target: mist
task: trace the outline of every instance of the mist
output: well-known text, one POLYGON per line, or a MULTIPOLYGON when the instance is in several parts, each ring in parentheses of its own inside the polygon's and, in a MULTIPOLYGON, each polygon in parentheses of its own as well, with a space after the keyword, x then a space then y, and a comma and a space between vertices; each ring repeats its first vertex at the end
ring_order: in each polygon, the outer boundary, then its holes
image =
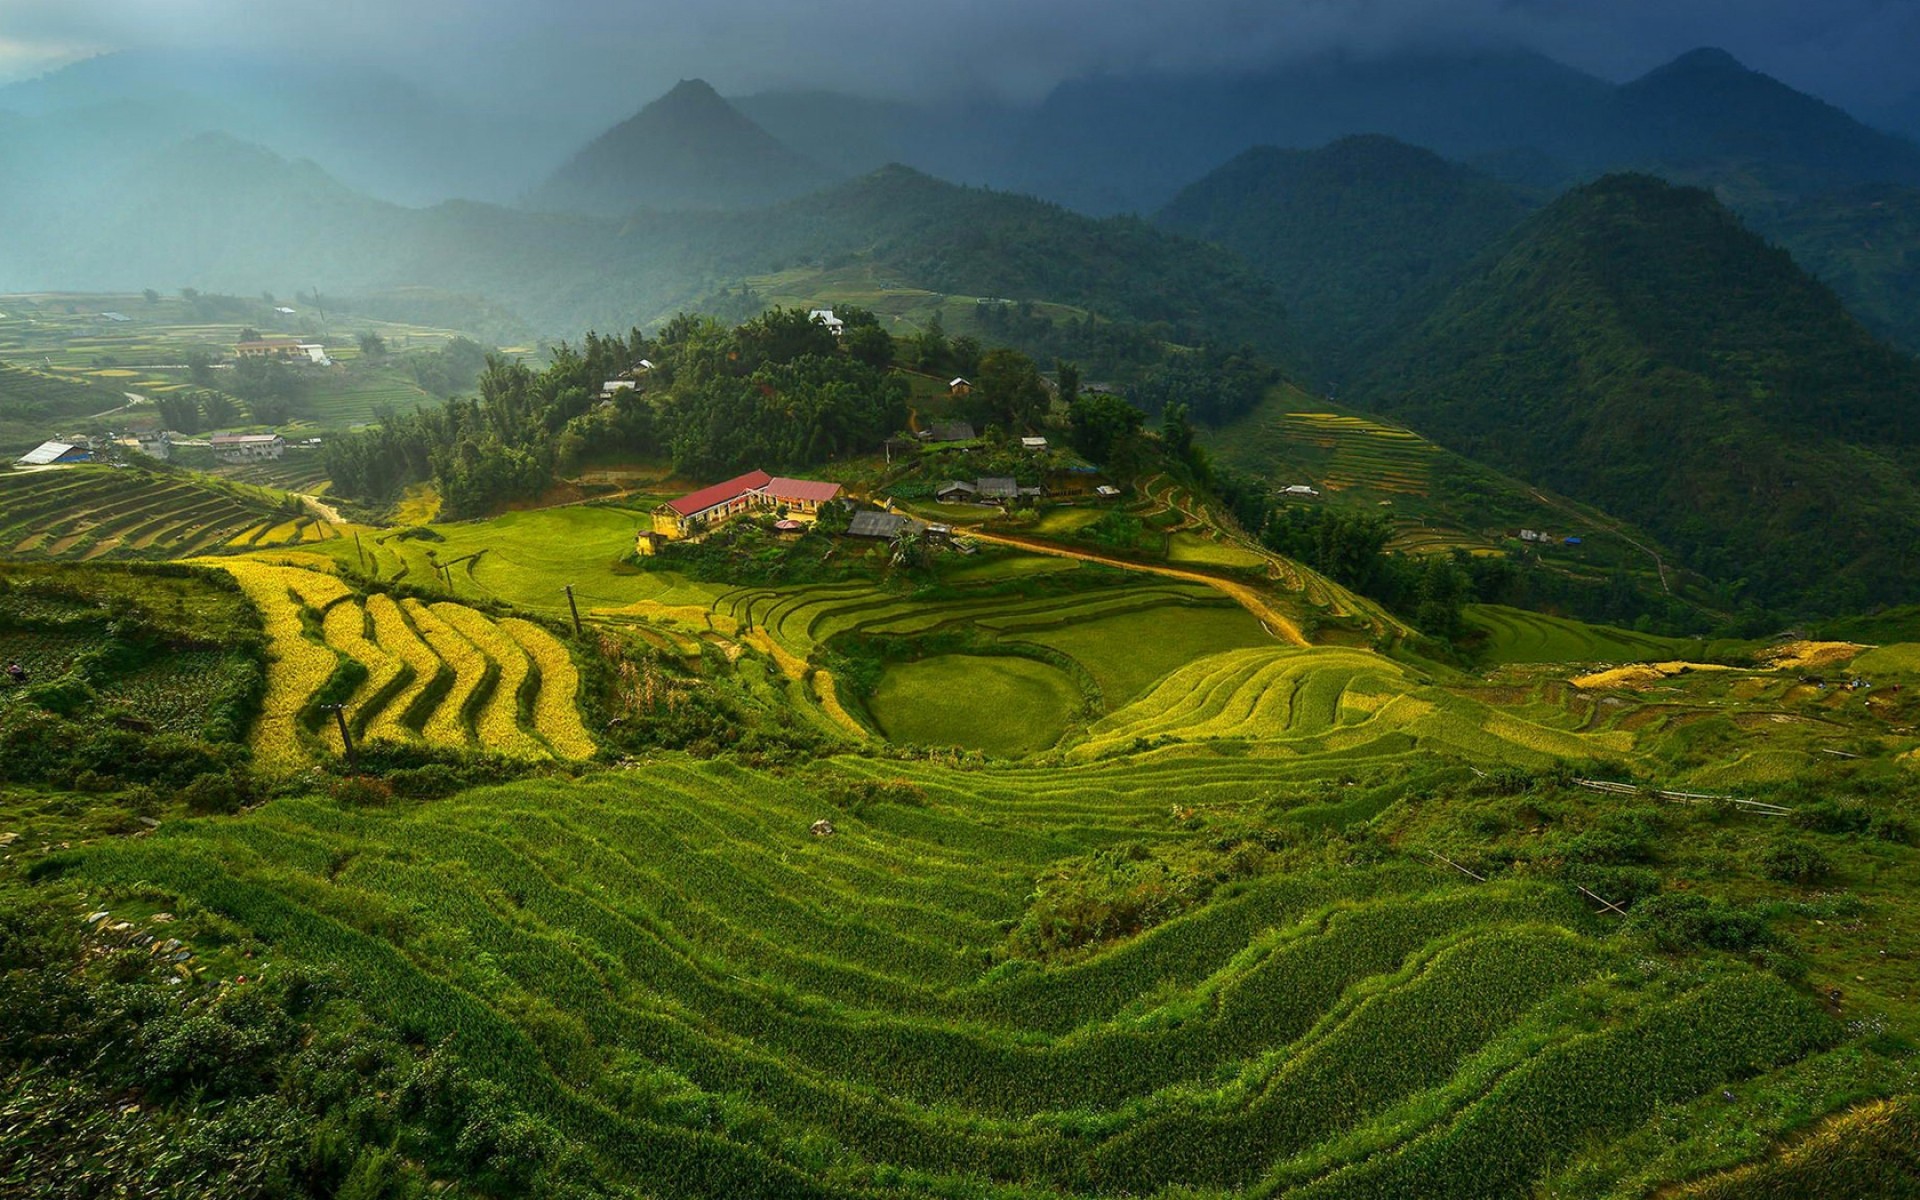
POLYGON ((697 6, 577 0, 559 6, 516 0, 434 0, 398 5, 379 0, 254 4, 233 0, 116 0, 80 6, 65 0, 11 0, 0 15, 0 82, 22 79, 89 55, 128 49, 191 50, 379 66, 467 103, 596 115, 628 111, 685 77, 698 74, 729 94, 800 87, 911 101, 980 97, 1028 103, 1064 80, 1100 73, 1241 71, 1333 52, 1381 54, 1424 48, 1522 46, 1617 82, 1700 44, 1724 47, 1752 66, 1843 105, 1877 109, 1910 91, 1910 55, 1920 44, 1920 6, 1883 0, 1835 0, 1814 6, 1793 0, 1621 0, 1600 6, 1579 0, 1283 0, 1195 0, 1191 3, 1117 5, 1096 0, 929 0, 911 5, 849 0, 802 8, 769 0, 718 0, 697 6))

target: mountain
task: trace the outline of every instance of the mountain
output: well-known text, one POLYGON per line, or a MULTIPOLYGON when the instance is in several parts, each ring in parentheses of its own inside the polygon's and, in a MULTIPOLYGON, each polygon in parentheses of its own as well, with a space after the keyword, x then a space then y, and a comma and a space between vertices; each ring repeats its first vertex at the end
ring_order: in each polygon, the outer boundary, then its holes
POLYGON ((1452 449, 1635 522, 1665 540, 1689 565, 1720 581, 1742 581, 1740 599, 1787 608, 1829 612, 1913 595, 1920 586, 1920 461, 1920 364, 1875 340, 1824 287, 1746 228, 1709 194, 1642 176, 1611 176, 1568 193, 1522 225, 1451 297, 1372 370, 1349 399, 1399 418, 1452 449))
POLYGON ((75 178, 103 180, 163 145, 213 130, 267 147, 284 156, 311 159, 351 187, 393 202, 424 205, 456 197, 503 200, 520 193, 552 164, 550 146, 569 143, 576 135, 568 122, 520 111, 482 111, 444 98, 390 72, 293 56, 240 57, 217 51, 143 50, 96 56, 34 79, 0 88, 0 110, 13 110, 37 132, 29 154, 7 156, 8 165, 41 186, 61 187, 75 178))
POLYGON ((1445 296, 1439 288, 1534 209, 1532 203, 1512 187, 1425 150, 1378 135, 1350 137, 1312 152, 1261 147, 1248 151, 1183 190, 1154 219, 1161 228, 1220 245, 1238 254, 1272 283, 1293 318, 1294 329, 1318 372, 1338 375, 1374 342, 1445 296))
POLYGON ((702 80, 683 80, 673 89, 581 149, 530 196, 530 208, 618 216, 640 209, 675 210, 725 210, 757 207, 809 191, 828 183, 828 171, 798 155, 741 113, 702 80))
POLYGON ((1422 52, 1373 57, 1338 54, 1237 75, 1119 75, 1065 82, 1053 90, 1017 131, 998 182, 1093 212, 1150 211, 1166 203, 1178 189, 1252 146, 1312 147, 1356 133, 1383 133, 1461 160, 1530 145, 1549 149, 1594 138, 1610 85, 1530 51, 1482 51, 1463 53, 1422 52))
POLYGON ((1645 166, 1677 180, 1720 187, 1729 202, 1765 200, 1771 194, 1802 196, 1878 181, 1920 185, 1920 145, 1866 126, 1840 109, 1745 66, 1722 50, 1699 48, 1617 89, 1608 110, 1608 138, 1589 150, 1585 162, 1598 166, 1645 166))
POLYGON ((505 308, 543 333, 576 338, 585 328, 620 329, 664 319, 753 277, 808 264, 871 263, 901 285, 961 296, 1045 300, 1090 312, 1089 337, 1119 320, 1152 329, 1146 335, 1187 343, 1212 338, 1278 353, 1287 345, 1286 326, 1270 288, 1225 252, 1127 218, 1096 220, 1038 200, 948 184, 899 166, 764 209, 735 212, 638 212, 620 219, 453 202, 421 210, 389 204, 348 189, 311 162, 295 162, 222 135, 203 135, 141 161, 81 206, 32 213, 32 222, 0 242, 0 291, 166 289, 191 286, 207 291, 365 293, 421 286, 477 297, 505 308))
POLYGON ((1920 354, 1920 188, 1877 183, 1817 197, 1752 217, 1752 223, 1761 232, 1789 250, 1803 267, 1831 286, 1853 312, 1877 334, 1911 353, 1920 354))

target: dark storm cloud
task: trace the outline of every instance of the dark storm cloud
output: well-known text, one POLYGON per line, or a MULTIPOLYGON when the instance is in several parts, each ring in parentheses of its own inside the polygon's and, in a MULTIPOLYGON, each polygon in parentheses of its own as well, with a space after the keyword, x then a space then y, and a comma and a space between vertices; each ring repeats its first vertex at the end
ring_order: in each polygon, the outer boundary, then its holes
POLYGON ((142 45, 283 52, 380 62, 436 84, 521 100, 605 100, 615 108, 686 76, 702 75, 730 92, 796 84, 875 94, 933 97, 973 91, 1032 96, 1060 79, 1096 71, 1233 69, 1336 49, 1369 54, 1426 45, 1518 43, 1611 78, 1632 76, 1694 45, 1717 45, 1794 84, 1846 102, 1873 103, 1907 87, 1908 62, 1920 47, 1920 1, 1900 0, 1185 0, 1127 4, 1108 0, 713 0, 667 3, 606 0, 115 0, 0 0, 0 75, 91 52, 142 45))

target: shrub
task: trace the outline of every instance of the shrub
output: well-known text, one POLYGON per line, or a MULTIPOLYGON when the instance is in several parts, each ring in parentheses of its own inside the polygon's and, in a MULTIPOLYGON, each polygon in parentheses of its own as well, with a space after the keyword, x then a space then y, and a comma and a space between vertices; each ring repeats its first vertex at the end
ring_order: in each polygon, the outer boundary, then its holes
POLYGON ((1815 846, 1797 839, 1782 838, 1761 854, 1759 865, 1762 872, 1767 878, 1783 883, 1807 885, 1821 881, 1831 875, 1833 868, 1832 861, 1815 846))

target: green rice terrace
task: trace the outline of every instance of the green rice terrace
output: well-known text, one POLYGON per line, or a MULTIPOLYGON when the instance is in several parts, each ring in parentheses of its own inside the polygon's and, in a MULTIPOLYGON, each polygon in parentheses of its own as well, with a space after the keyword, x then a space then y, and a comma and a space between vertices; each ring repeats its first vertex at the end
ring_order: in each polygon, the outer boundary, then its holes
POLYGON ((1477 666, 1434 656, 1378 608, 1247 542, 1190 493, 1155 484, 1117 511, 1184 547, 1155 557, 1084 540, 1104 513, 974 525, 974 553, 941 552, 911 575, 878 543, 741 540, 734 559, 634 555, 647 502, 579 504, 453 524, 339 529, 316 541, 244 486, 101 468, 0 477, 13 562, 0 565, 0 656, 25 672, 0 698, 0 970, 6 974, 0 1191, 23 1194, 58 1161, 136 1164, 164 1195, 216 1170, 226 1194, 454 1195, 908 1197, 1435 1197, 1876 1195, 1912 1176, 1920 1003, 1919 833, 1920 655, 1911 644, 1678 640, 1481 605, 1477 666), (50 1055, 47 1029, 78 1027, 81 1053, 50 1055))
POLYGON ((0 473, 0 552, 9 557, 90 560, 109 557, 155 559, 182 557, 223 549, 323 542, 340 536, 340 527, 304 506, 297 498, 256 487, 220 483, 193 472, 158 469, 77 466, 43 470, 0 473))

